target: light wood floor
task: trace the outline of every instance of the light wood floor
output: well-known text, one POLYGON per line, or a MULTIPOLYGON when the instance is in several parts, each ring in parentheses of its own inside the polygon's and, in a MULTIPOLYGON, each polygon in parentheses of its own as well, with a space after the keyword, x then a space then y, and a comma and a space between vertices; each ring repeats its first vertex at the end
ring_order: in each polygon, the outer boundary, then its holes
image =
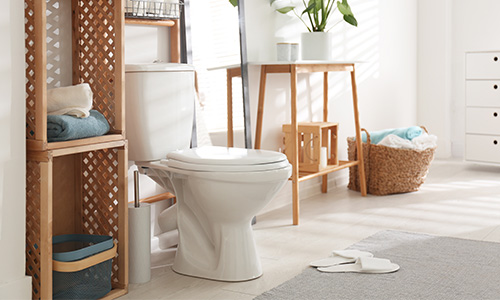
MULTIPOLYGON (((331 190, 327 193, 301 201, 300 226, 291 226, 291 207, 286 207, 258 216, 258 222, 254 227, 255 238, 261 256, 264 273, 262 277, 252 281, 237 283, 226 283, 187 277, 174 273, 168 265, 154 269, 151 282, 144 284, 130 284, 130 293, 122 298, 129 299, 251 299, 293 277, 303 271, 311 260, 329 256, 331 250, 344 248, 379 231, 388 229, 426 233, 430 234, 500 242, 500 167, 484 166, 463 163, 459 161, 434 161, 426 182, 419 192, 398 195, 361 197, 358 193, 348 190, 345 186, 331 190)), ((172 259, 164 263, 172 263, 172 259)))

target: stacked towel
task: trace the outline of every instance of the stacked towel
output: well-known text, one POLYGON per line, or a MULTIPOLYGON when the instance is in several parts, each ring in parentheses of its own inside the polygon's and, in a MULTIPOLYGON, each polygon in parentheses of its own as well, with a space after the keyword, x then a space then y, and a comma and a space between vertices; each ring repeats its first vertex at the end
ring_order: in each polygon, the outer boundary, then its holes
POLYGON ((51 89, 47 91, 47 115, 70 115, 81 118, 85 118, 89 116, 93 101, 93 93, 88 83, 77 84, 79 85, 51 89))
MULTIPOLYGON (((407 140, 412 140, 412 139, 421 135, 423 131, 422 127, 415 126, 411 126, 413 127, 404 128, 388 129, 380 131, 370 132, 370 138, 372 144, 378 144, 387 136, 391 134, 395 135, 407 140)), ((362 141, 365 142, 367 141, 366 133, 362 131, 362 141)))
POLYGON ((84 138, 104 135, 111 129, 106 119, 102 114, 95 110, 90 110, 89 117, 85 118, 78 118, 73 116, 63 115, 51 115, 47 116, 47 133, 48 141, 51 142, 65 141, 84 138))

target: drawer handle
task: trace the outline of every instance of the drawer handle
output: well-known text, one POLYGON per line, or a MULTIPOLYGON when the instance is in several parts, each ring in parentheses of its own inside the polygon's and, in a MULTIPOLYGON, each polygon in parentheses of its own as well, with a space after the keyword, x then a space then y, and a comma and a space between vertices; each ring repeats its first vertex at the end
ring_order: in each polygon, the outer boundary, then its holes
POLYGON ((498 115, 497 111, 496 113, 495 111, 493 114, 494 117, 497 117, 498 115))
POLYGON ((493 60, 496 62, 497 60, 498 62, 498 57, 495 56, 493 60))
POLYGON ((497 145, 499 143, 497 142, 499 141, 495 140, 493 141, 494 145, 497 145))
POLYGON ((493 87, 495 88, 493 89, 498 89, 498 85, 495 84, 493 87))

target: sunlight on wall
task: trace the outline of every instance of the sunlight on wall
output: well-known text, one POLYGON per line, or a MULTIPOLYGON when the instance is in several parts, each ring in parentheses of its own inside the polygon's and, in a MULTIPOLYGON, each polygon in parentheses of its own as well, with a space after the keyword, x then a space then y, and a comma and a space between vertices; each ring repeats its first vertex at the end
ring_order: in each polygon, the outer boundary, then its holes
MULTIPOLYGON (((339 23, 330 30, 334 35, 334 46, 333 53, 335 61, 348 61, 359 62, 356 66, 356 80, 359 92, 362 85, 368 81, 372 83, 380 78, 380 5, 379 0, 370 1, 352 0, 350 4, 359 24, 357 29, 343 22, 339 23)), ((292 12, 286 15, 275 12, 266 1, 257 1, 248 9, 246 17, 247 21, 249 56, 249 61, 276 61, 276 42, 300 42, 300 32, 306 32, 306 28, 292 12), (258 15, 259 23, 255 21, 258 15)), ((268 75, 264 120, 263 143, 267 149, 277 149, 281 147, 281 124, 291 122, 290 112, 290 90, 289 75, 268 75)), ((352 136, 354 131, 351 82, 349 74, 344 72, 329 73, 329 121, 341 123, 340 129, 343 137, 352 136)), ((313 74, 299 74, 297 85, 298 100, 297 107, 299 122, 308 121, 322 121, 323 101, 323 74, 318 72, 313 74)), ((259 71, 258 67, 251 67, 250 88, 252 103, 252 124, 255 124, 256 107, 256 99, 259 86, 259 71)), ((330 23, 334 24, 342 18, 337 10, 333 15, 330 23)), ((341 140, 339 148, 344 147, 341 140)))
MULTIPOLYGON (((224 0, 191 0, 191 19, 193 58, 193 62, 197 71, 200 100, 203 115, 206 120, 207 129, 211 132, 225 131, 227 127, 227 91, 225 66, 240 65, 239 31, 238 10, 224 0)), ((233 128, 238 129, 243 128, 243 115, 241 81, 238 77, 233 82, 233 128)))

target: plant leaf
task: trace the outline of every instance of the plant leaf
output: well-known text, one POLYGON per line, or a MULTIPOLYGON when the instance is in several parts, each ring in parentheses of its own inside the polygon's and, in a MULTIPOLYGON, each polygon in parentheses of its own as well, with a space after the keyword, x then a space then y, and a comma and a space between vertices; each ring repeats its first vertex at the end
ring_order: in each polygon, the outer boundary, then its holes
POLYGON ((310 14, 314 14, 314 12, 315 4, 313 3, 311 4, 303 11, 301 15, 305 14, 306 13, 310 14))
POLYGON ((358 24, 357 21, 354 16, 350 15, 344 15, 343 19, 348 23, 356 27, 357 27, 358 24))
POLYGON ((322 8, 322 1, 320 0, 312 0, 316 3, 315 4, 316 11, 320 11, 322 8))
POLYGON ((285 14, 293 10, 295 8, 292 6, 287 6, 289 7, 285 7, 278 9, 275 10, 279 12, 281 12, 279 13, 285 14))
POLYGON ((344 16, 349 15, 349 16, 353 16, 351 9, 346 0, 343 0, 342 3, 339 1, 337 1, 337 6, 339 10, 344 16))
POLYGON ((229 1, 234 7, 238 6, 238 0, 229 0, 229 1))

